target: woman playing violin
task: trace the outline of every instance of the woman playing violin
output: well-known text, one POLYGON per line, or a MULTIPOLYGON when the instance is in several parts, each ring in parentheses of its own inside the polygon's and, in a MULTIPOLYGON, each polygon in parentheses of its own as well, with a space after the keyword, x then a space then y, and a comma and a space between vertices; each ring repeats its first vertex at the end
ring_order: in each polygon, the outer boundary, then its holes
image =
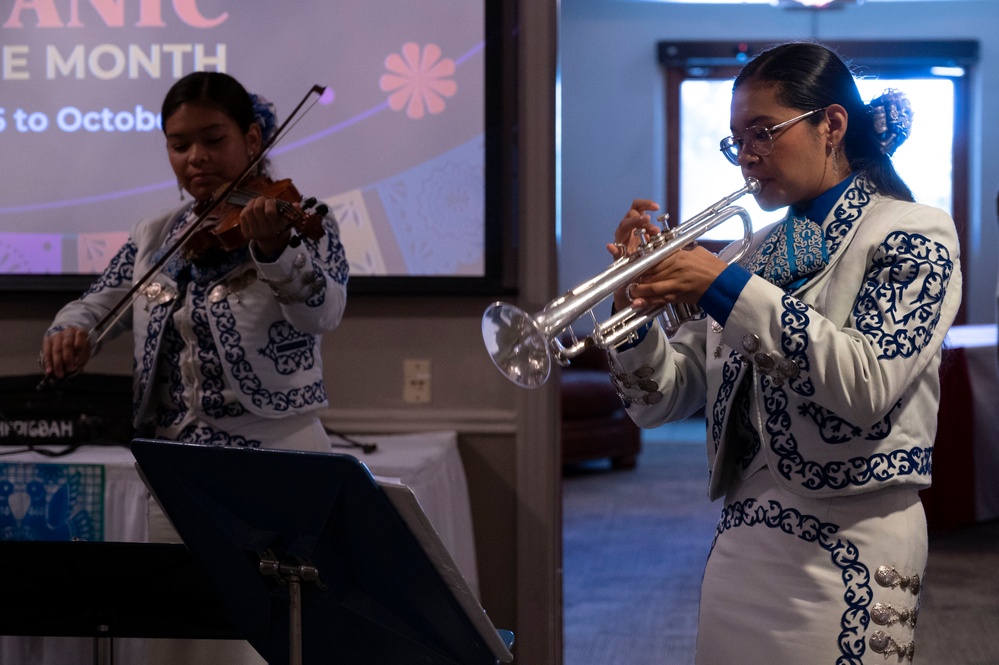
MULTIPOLYGON (((141 434, 175 441, 239 447, 329 450, 328 438, 316 413, 327 404, 320 354, 321 336, 337 327, 345 307, 348 266, 335 220, 321 217, 321 233, 297 238, 287 210, 301 214, 301 209, 266 196, 251 196, 233 217, 233 226, 245 241, 234 249, 218 248, 201 253, 178 251, 139 291, 129 310, 113 324, 110 335, 132 330, 134 338, 134 420, 141 434)), ((266 160, 259 160, 275 124, 271 106, 226 74, 197 72, 180 79, 166 94, 161 113, 168 158, 181 190, 194 198, 175 210, 140 221, 101 277, 81 298, 62 308, 44 337, 41 361, 46 374, 58 379, 81 370, 99 346, 91 348, 88 333, 190 226, 218 191, 249 169, 251 177, 266 179, 266 160)))

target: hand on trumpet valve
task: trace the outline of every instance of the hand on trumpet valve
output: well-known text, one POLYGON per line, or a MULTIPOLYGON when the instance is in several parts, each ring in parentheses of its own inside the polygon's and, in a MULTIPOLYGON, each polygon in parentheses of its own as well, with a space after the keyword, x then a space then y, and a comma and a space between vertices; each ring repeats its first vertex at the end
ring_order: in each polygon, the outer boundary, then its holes
POLYGON ((608 250, 615 260, 634 252, 650 236, 660 233, 661 229, 653 223, 650 213, 660 210, 660 205, 649 199, 635 199, 615 231, 614 242, 607 245, 608 250))
MULTIPOLYGON (((641 245, 647 242, 649 236, 660 233, 661 229, 652 221, 651 214, 660 209, 659 203, 648 199, 634 199, 630 208, 619 223, 614 235, 614 242, 607 245, 607 249, 615 261, 634 253, 641 245)), ((618 311, 627 307, 632 303, 631 289, 633 285, 629 284, 625 287, 617 290, 614 295, 615 305, 618 311)))
POLYGON ((617 307, 631 306, 638 310, 676 303, 696 305, 710 286, 727 267, 728 263, 706 249, 692 242, 680 251, 674 252, 642 274, 636 281, 626 286, 621 294, 624 299, 620 301, 615 296, 617 307))

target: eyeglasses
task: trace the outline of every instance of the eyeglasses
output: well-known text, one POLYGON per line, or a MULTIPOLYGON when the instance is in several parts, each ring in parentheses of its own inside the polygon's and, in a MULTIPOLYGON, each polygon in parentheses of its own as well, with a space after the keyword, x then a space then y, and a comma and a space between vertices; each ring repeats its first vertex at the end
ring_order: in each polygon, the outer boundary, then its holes
POLYGON ((752 153, 762 157, 770 154, 773 150, 773 133, 789 126, 824 110, 828 107, 822 107, 802 114, 769 128, 754 126, 749 127, 742 131, 738 136, 734 135, 722 139, 720 143, 720 150, 729 162, 737 166, 739 155, 744 148, 748 148, 752 153))

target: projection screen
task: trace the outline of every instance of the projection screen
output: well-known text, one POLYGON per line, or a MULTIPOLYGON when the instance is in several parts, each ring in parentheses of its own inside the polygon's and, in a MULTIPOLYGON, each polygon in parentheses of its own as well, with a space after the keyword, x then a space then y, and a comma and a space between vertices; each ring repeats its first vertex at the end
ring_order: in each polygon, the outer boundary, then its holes
POLYGON ((225 71, 276 105, 279 123, 316 84, 329 88, 322 103, 310 104, 271 152, 274 177, 291 178, 301 194, 325 200, 338 219, 353 276, 482 277, 486 274, 485 6, 482 0, 379 0, 375 2, 301 0, 291 3, 237 0, 16 0, 0 3, 0 283, 8 289, 27 282, 18 278, 98 274, 140 218, 180 204, 180 193, 168 163, 158 114, 162 98, 174 81, 193 70, 225 71))

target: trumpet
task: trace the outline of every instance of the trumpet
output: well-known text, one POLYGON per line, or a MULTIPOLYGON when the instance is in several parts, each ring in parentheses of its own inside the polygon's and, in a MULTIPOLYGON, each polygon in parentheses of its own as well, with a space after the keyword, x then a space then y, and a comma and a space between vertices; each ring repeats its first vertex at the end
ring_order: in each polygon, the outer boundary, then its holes
MULTIPOLYGON (((604 322, 597 321, 592 311, 595 306, 660 262, 730 218, 737 216, 743 221, 744 235, 738 251, 728 260, 730 264, 741 260, 752 243, 752 221, 745 209, 730 204, 745 194, 759 192, 761 184, 754 178, 748 178, 743 187, 716 202, 684 223, 642 240, 636 250, 616 260, 602 272, 550 302, 544 308, 532 315, 510 303, 494 302, 485 311, 482 318, 483 341, 493 363, 510 381, 524 388, 538 388, 546 382, 550 373, 553 359, 563 366, 588 348, 615 348, 634 339, 639 329, 659 316, 667 335, 672 335, 681 324, 704 315, 696 305, 672 304, 636 309, 630 306, 614 314, 604 322), (595 323, 592 333, 578 340, 571 325, 588 312, 595 323), (567 344, 562 341, 563 333, 568 336, 567 344)), ((665 223, 667 214, 656 219, 665 223)))

